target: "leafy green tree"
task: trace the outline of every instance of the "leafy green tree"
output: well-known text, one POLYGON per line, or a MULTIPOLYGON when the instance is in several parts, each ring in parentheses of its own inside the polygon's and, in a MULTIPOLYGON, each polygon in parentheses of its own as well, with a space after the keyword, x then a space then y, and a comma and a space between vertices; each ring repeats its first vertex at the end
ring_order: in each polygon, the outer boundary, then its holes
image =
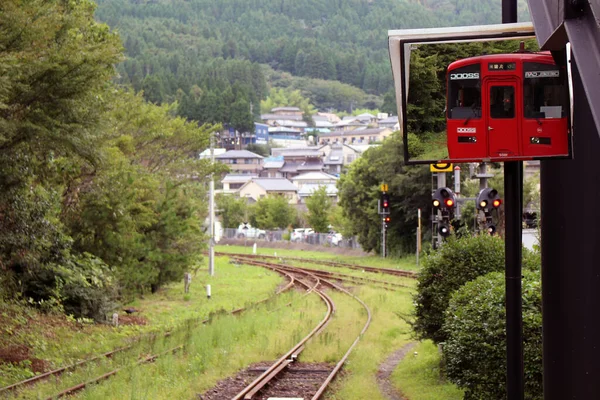
POLYGON ((244 222, 248 221, 248 205, 246 199, 231 195, 221 194, 216 197, 217 206, 219 210, 217 214, 221 217, 223 228, 236 228, 244 222))
POLYGON ((415 230, 418 223, 417 211, 420 207, 427 216, 431 201, 430 182, 431 177, 429 169, 421 166, 409 167, 403 166, 403 146, 401 138, 397 135, 392 135, 379 147, 370 149, 360 158, 351 164, 347 173, 342 175, 338 183, 339 206, 342 207, 344 216, 353 228, 352 234, 358 236, 358 240, 364 250, 379 252, 381 245, 381 220, 377 212, 377 203, 381 193, 380 185, 385 182, 389 187, 391 210, 391 221, 388 232, 388 247, 390 254, 412 253, 416 245, 415 230))
POLYGON ((238 98, 231 107, 231 113, 230 124, 237 130, 241 132, 252 132, 254 129, 254 125, 253 116, 250 110, 250 104, 243 98, 238 98))
POLYGON ((10 291, 13 297, 25 296, 39 306, 52 305, 78 317, 104 318, 103 311, 110 307, 114 293, 112 274, 104 262, 91 255, 77 253, 72 247, 72 240, 62 220, 62 208, 71 201, 62 194, 74 176, 79 175, 83 166, 93 168, 101 163, 101 155, 98 148, 103 136, 99 128, 107 103, 105 99, 115 64, 121 59, 119 38, 104 25, 93 19, 94 3, 87 1, 69 2, 57 1, 35 2, 8 0, 0 5, 2 20, 0 32, 0 267, 3 271, 2 290, 10 291))
MULTIPOLYGON (((505 307, 505 278, 503 272, 492 272, 467 283, 452 294, 445 316, 444 330, 448 336, 444 347, 445 370, 449 380, 465 390, 465 399, 506 399, 506 330, 505 307)), ((542 310, 541 283, 539 271, 526 270, 523 274, 522 284, 523 320, 523 358, 525 395, 526 399, 543 399, 542 346, 542 310)))
POLYGON ((294 207, 288 203, 288 199, 284 196, 268 196, 258 200, 253 206, 250 220, 253 226, 263 229, 284 229, 293 223, 296 217, 296 212, 294 207))
POLYGON ((306 204, 308 211, 306 218, 309 224, 315 232, 319 232, 323 233, 327 232, 330 220, 332 205, 332 201, 327 192, 326 186, 321 186, 316 190, 312 192, 311 196, 306 199, 306 204))

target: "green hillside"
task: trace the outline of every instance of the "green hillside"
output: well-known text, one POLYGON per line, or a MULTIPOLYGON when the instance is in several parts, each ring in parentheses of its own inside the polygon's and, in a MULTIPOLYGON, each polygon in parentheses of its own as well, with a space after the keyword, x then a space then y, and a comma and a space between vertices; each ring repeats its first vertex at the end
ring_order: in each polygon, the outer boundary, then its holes
MULTIPOLYGON (((265 64, 276 70, 288 72, 295 76, 337 81, 362 89, 365 93, 380 96, 389 91, 392 85, 387 48, 387 29, 500 23, 501 0, 227 0, 98 0, 97 18, 118 30, 124 42, 128 58, 119 66, 120 82, 133 84, 136 90, 144 89, 146 98, 153 102, 174 101, 180 88, 187 95, 195 84, 204 90, 222 91, 236 82, 244 81, 247 101, 254 104, 266 96, 266 86, 254 63, 265 64)), ((520 14, 522 20, 529 16, 523 1, 520 14)), ((315 103, 316 97, 310 90, 307 94, 315 103)))

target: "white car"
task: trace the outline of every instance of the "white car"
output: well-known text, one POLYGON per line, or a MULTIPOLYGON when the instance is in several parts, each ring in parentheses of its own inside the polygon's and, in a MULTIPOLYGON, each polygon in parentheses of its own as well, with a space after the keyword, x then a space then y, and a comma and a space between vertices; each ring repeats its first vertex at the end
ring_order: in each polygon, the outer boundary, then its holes
POLYGON ((309 228, 295 228, 291 233, 290 240, 293 242, 299 242, 304 241, 307 235, 314 232, 313 229, 309 228))
POLYGON ((342 234, 335 232, 334 233, 333 231, 329 233, 327 237, 327 242, 334 246, 339 246, 343 239, 342 234))
POLYGON ((238 228, 236 233, 236 237, 240 239, 245 238, 256 239, 256 238, 260 239, 264 239, 266 236, 266 231, 253 227, 248 224, 241 224, 238 228))

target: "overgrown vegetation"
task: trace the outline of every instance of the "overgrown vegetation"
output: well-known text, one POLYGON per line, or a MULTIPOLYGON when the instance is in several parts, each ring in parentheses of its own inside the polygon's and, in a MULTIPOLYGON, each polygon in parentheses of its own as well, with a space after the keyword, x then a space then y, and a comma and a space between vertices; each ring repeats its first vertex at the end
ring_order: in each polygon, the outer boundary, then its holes
MULTIPOLYGON (((467 283, 453 294, 448 306, 444 327, 447 337, 444 347, 445 369, 449 379, 465 390, 465 399, 497 399, 506 398, 506 331, 505 308, 505 277, 501 271, 487 274, 467 283)), ((525 392, 525 399, 543 399, 542 368, 542 314, 541 283, 539 271, 524 271, 522 281, 523 323, 523 353, 525 392)))
MULTIPOLYGON (((465 390, 465 399, 505 398, 506 344, 504 283, 504 242, 498 237, 480 235, 449 239, 436 251, 429 254, 419 275, 416 294, 413 327, 415 335, 422 339, 431 339, 434 343, 443 345, 443 370, 450 380, 465 390)), ((542 399, 541 346, 541 309, 540 254, 523 249, 523 311, 525 347, 525 374, 527 382, 527 399, 542 399)))
POLYGON ((119 37, 93 19, 94 3, 86 0, 67 3, 62 1, 32 2, 9 0, 0 6, 4 21, 0 38, 0 125, 0 261, 2 290, 7 297, 23 299, 44 309, 54 309, 74 316, 103 320, 115 304, 136 294, 156 290, 164 284, 180 279, 184 270, 194 267, 200 259, 204 235, 198 223, 205 214, 204 189, 199 182, 211 173, 211 165, 192 156, 207 147, 211 126, 199 127, 173 115, 173 107, 146 104, 142 98, 112 85, 113 67, 122 57, 119 37))

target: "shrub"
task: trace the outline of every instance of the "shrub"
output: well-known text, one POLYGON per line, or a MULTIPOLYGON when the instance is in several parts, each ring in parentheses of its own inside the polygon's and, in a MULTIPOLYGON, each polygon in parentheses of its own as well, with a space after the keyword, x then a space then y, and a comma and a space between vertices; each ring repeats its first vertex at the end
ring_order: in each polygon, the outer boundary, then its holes
MULTIPOLYGON (((437 343, 445 341, 447 336, 441 329, 444 322, 445 312, 452 293, 467 282, 490 272, 504 270, 504 241, 498 236, 481 235, 477 236, 467 236, 459 238, 452 237, 447 240, 441 248, 425 257, 424 266, 418 277, 417 293, 414 298, 416 304, 413 328, 418 337, 422 339, 430 339, 437 343)), ((523 248, 523 269, 539 269, 539 254, 534 254, 523 248)))
MULTIPOLYGON (((503 272, 494 272, 478 278, 456 291, 449 302, 444 329, 448 336, 444 349, 447 376, 453 382, 465 390, 465 399, 506 399, 506 383, 505 281, 503 272)), ((542 399, 542 344, 541 285, 539 272, 524 271, 523 284, 523 321, 524 345, 525 399, 542 399)))

